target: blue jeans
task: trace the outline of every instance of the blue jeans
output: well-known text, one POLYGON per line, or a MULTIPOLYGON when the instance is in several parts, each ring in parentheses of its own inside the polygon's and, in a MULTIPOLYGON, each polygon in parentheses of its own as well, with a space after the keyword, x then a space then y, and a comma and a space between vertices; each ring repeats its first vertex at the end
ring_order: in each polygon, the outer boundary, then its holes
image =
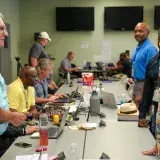
POLYGON ((151 123, 150 130, 153 136, 155 137, 156 127, 156 115, 158 107, 158 102, 153 101, 153 103, 152 103, 154 106, 154 113, 151 118, 151 123))

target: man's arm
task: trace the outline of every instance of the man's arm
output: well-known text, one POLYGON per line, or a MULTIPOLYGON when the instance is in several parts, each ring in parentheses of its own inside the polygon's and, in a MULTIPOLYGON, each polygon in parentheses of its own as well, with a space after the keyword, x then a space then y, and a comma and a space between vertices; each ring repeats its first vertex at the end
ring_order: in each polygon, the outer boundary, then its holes
POLYGON ((51 89, 57 88, 58 90, 58 87, 54 81, 52 80, 51 80, 49 85, 47 86, 51 89))
POLYGON ((31 65, 31 66, 36 67, 38 63, 38 59, 41 53, 41 49, 38 43, 35 43, 32 47, 32 49, 30 51, 31 65))
POLYGON ((38 118, 40 114, 37 110, 35 105, 33 106, 31 106, 29 112, 29 113, 33 115, 34 118, 38 118))
POLYGON ((17 137, 31 134, 31 133, 39 131, 38 127, 36 126, 31 126, 27 125, 25 128, 21 126, 16 127, 12 125, 9 125, 6 130, 1 136, 3 138, 12 138, 10 137, 14 138, 18 138, 17 137))
POLYGON ((38 61, 37 58, 33 57, 31 57, 31 65, 32 67, 36 67, 38 65, 38 61))
POLYGON ((64 68, 64 69, 66 72, 70 72, 78 70, 78 67, 70 68, 65 60, 64 62, 63 60, 62 64, 64 68))
POLYGON ((0 122, 9 122, 16 126, 20 125, 26 118, 26 116, 24 114, 16 112, 12 112, 4 110, 5 109, 0 108, 0 122))
POLYGON ((59 96, 55 96, 51 95, 53 96, 48 95, 51 97, 47 98, 41 98, 37 97, 35 98, 36 102, 37 103, 41 103, 39 104, 43 103, 42 104, 44 103, 53 102, 55 102, 53 101, 59 98, 59 96))

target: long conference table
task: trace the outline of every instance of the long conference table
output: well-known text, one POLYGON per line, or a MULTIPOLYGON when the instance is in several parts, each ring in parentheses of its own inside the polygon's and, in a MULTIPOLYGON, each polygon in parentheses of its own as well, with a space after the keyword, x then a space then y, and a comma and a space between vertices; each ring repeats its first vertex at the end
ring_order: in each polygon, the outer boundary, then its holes
MULTIPOLYGON (((109 156, 111 160, 155 160, 160 159, 154 156, 145 156, 141 154, 142 151, 150 149, 155 145, 155 141, 148 128, 138 128, 137 122, 129 122, 117 121, 117 109, 109 107, 102 106, 101 111, 106 114, 106 118, 102 118, 106 123, 106 127, 97 127, 96 129, 87 131, 81 130, 71 130, 67 127, 65 127, 63 132, 58 139, 50 139, 47 152, 49 156, 59 154, 62 150, 67 155, 68 150, 73 142, 77 144, 77 146, 79 159, 99 159, 103 151, 109 156)), ((39 146, 39 139, 31 139, 30 136, 23 136, 16 139, 16 140, 6 152, 1 159, 4 160, 15 160, 17 155, 30 155, 35 153, 35 149, 39 146), (20 148, 13 145, 17 142, 27 142, 32 144, 32 148, 20 148)), ((108 83, 103 83, 104 91, 110 92, 114 94, 116 101, 118 101, 119 96, 126 93, 127 99, 130 99, 124 85, 123 85, 121 81, 116 82, 108 83)), ((58 91, 60 93, 70 93, 75 90, 78 85, 79 85, 79 92, 84 92, 84 99, 85 103, 89 105, 89 101, 91 89, 82 88, 82 84, 78 84, 74 80, 73 87, 69 87, 68 84, 64 84, 58 91)), ((89 116, 89 122, 97 123, 101 122, 99 116, 89 116)), ((77 125, 86 122, 86 115, 79 115, 80 120, 76 123, 77 125)), ((95 82, 95 84, 99 85, 99 82, 95 82)))

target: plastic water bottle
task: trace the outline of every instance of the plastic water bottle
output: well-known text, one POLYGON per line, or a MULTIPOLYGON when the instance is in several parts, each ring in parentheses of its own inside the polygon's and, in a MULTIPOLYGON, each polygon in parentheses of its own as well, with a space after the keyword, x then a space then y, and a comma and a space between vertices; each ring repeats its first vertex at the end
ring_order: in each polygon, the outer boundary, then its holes
POLYGON ((70 73, 68 71, 67 76, 67 82, 69 85, 70 81, 70 73))
POLYGON ((67 159, 68 160, 78 160, 78 152, 77 148, 76 143, 72 143, 71 146, 71 147, 68 152, 67 159))
POLYGON ((123 94, 121 96, 121 104, 126 103, 126 96, 127 95, 123 94))
POLYGON ((39 118, 39 122, 40 132, 40 146, 47 146, 48 144, 48 115, 46 113, 42 113, 39 118))

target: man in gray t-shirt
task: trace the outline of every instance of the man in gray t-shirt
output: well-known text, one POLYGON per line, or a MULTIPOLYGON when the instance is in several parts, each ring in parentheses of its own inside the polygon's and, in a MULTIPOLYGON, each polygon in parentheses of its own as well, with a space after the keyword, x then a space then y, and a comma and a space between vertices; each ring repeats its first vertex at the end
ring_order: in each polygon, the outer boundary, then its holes
POLYGON ((32 47, 30 48, 28 60, 28 64, 31 66, 36 67, 39 59, 44 58, 48 58, 47 54, 44 49, 45 45, 46 47, 48 43, 48 41, 51 41, 47 32, 41 32, 38 37, 38 41, 32 45, 32 47))
POLYGON ((78 70, 78 67, 71 68, 71 62, 74 58, 75 57, 75 53, 71 52, 70 51, 67 55, 67 57, 63 60, 62 61, 59 69, 60 73, 67 74, 67 72, 73 72, 78 70))

